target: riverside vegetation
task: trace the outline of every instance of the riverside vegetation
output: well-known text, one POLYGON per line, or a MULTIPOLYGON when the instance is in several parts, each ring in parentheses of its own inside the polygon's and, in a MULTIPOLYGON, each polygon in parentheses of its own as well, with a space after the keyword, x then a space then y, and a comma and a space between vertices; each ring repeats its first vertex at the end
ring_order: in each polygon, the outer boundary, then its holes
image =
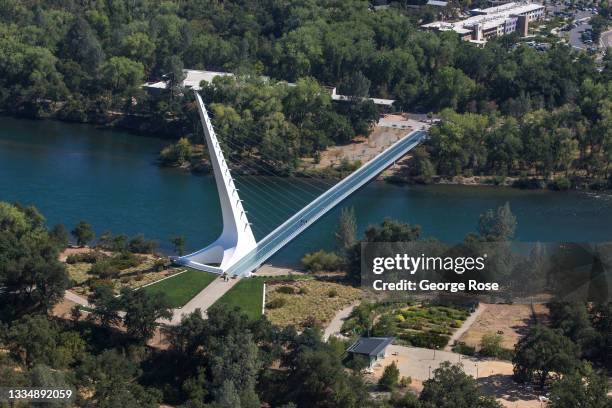
MULTIPOLYGON (((609 187, 612 144, 610 135, 612 59, 609 52, 598 67, 593 57, 554 43, 550 50, 540 52, 523 45, 515 46, 514 35, 490 41, 484 49, 472 46, 451 33, 420 32, 419 23, 433 19, 431 11, 408 8, 400 1, 388 10, 371 11, 367 0, 339 1, 317 0, 296 5, 275 0, 209 2, 202 0, 188 2, 153 0, 93 1, 78 5, 73 1, 5 1, 0 3, 0 110, 21 115, 120 125, 146 132, 165 133, 198 141, 202 140, 192 94, 181 89, 183 67, 230 71, 239 74, 240 89, 222 80, 204 90, 208 103, 217 103, 215 122, 223 138, 252 136, 253 146, 232 153, 273 167, 281 160, 283 174, 292 171, 300 157, 313 155, 331 143, 345 143, 356 133, 366 133, 374 108, 359 98, 366 95, 394 98, 399 111, 444 112, 427 149, 432 166, 423 160, 412 173, 426 181, 432 171, 442 176, 491 174, 521 178, 524 185, 549 181, 558 189, 585 184, 595 188, 609 187), (170 82, 170 90, 155 97, 140 88, 145 79, 158 79, 163 76, 170 82), (328 105, 327 97, 321 93, 321 85, 337 86, 340 93, 355 96, 349 103, 328 105), (275 79, 299 83, 297 91, 274 84, 275 79), (273 78, 268 86, 258 86, 261 74, 273 78)), ((606 1, 598 6, 601 17, 610 18, 610 6, 606 1)))
MULTIPOLYGON (((492 397, 485 396, 473 378, 465 374, 459 366, 446 363, 432 373, 419 397, 405 389, 410 379, 400 379, 396 369, 390 368, 379 385, 366 383, 359 366, 345 359, 346 343, 336 340, 322 343, 320 328, 313 322, 298 333, 294 327, 278 328, 263 317, 249 318, 237 310, 220 305, 209 308, 207 320, 195 313, 185 317, 178 326, 166 328, 167 347, 158 348, 147 345, 157 329, 156 319, 170 316, 169 304, 163 295, 123 289, 119 298, 108 285, 98 285, 90 297, 92 308, 86 317, 79 308, 73 308, 71 320, 57 318, 50 313, 70 284, 64 264, 58 261, 59 251, 67 246, 67 233, 62 227, 46 228, 43 216, 34 208, 0 203, 0 316, 0 385, 7 387, 41 387, 70 388, 76 391, 75 404, 85 407, 158 407, 161 403, 184 407, 213 408, 258 408, 262 403, 282 407, 378 408, 501 407, 492 397), (373 399, 369 392, 378 389, 389 392, 373 399)), ((606 381, 599 371, 609 363, 605 357, 610 334, 610 304, 577 304, 551 303, 551 327, 534 327, 517 343, 514 360, 516 380, 550 388, 553 408, 574 407, 577 401, 587 401, 594 408, 609 406, 606 381)), ((83 223, 77 231, 88 232, 83 223)), ((393 222, 383 224, 389 229, 393 222)))

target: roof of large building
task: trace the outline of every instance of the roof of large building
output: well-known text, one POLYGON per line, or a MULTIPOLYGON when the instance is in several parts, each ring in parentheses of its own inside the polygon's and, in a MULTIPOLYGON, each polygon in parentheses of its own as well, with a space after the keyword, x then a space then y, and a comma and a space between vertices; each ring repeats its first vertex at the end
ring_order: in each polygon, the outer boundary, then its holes
POLYGON ((347 349, 347 352, 372 356, 376 356, 382 351, 389 345, 391 344, 394 339, 393 337, 361 337, 347 349))
POLYGON ((545 8, 543 5, 535 3, 522 3, 512 2, 497 6, 483 9, 475 9, 471 11, 474 15, 465 19, 454 22, 445 22, 439 21, 421 25, 425 28, 431 28, 443 31, 448 31, 452 30, 460 34, 464 34, 469 33, 474 26, 479 25, 485 30, 501 26, 508 20, 513 20, 514 16, 545 8))
POLYGON ((431 6, 446 7, 448 3, 447 1, 433 0, 428 0, 426 4, 426 5, 431 6))
MULTIPOLYGON (((232 77, 236 75, 232 73, 212 71, 184 69, 185 77, 182 86, 188 88, 195 90, 201 90, 200 83, 204 81, 211 83, 215 77, 232 76, 232 77)), ((332 100, 337 101, 348 101, 352 100, 352 97, 344 95, 336 94, 336 87, 325 87, 330 90, 332 100)), ((149 82, 144 84, 144 88, 165 89, 168 87, 168 81, 166 80, 155 82, 149 82)), ((396 100, 379 98, 361 98, 371 100, 374 104, 391 107, 396 100)), ((287 86, 295 86, 295 84, 287 82, 287 86)), ((269 80, 269 78, 264 76, 263 80, 269 80)))
MULTIPOLYGON (((197 90, 201 89, 200 85, 201 81, 206 81, 211 83, 214 78, 220 76, 235 76, 231 73, 211 71, 200 70, 184 69, 183 71, 185 74, 185 78, 183 82, 183 86, 197 90)), ((166 89, 168 85, 168 81, 162 79, 162 81, 150 83, 145 84, 145 87, 152 88, 166 89)))

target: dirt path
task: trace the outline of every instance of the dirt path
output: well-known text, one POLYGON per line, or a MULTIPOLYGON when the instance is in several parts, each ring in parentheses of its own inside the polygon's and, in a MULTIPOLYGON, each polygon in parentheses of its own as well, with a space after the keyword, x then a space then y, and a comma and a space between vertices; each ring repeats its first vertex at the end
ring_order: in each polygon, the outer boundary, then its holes
POLYGON ((305 275, 305 273, 289 267, 274 266, 270 264, 265 264, 257 269, 253 276, 263 276, 267 277, 282 276, 301 275, 305 275))
POLYGON ((66 290, 65 293, 64 298, 82 306, 87 307, 91 307, 87 299, 68 290, 66 290))
POLYGON ((339 311, 334 317, 324 331, 323 340, 326 341, 332 336, 340 336, 340 330, 344 322, 349 316, 352 311, 360 302, 358 301, 353 303, 345 308, 339 311))
POLYGON ((486 309, 486 305, 480 302, 476 309, 465 321, 458 330, 453 333, 444 349, 446 351, 451 351, 453 344, 468 330, 469 330, 472 325, 476 320, 484 311, 486 309))

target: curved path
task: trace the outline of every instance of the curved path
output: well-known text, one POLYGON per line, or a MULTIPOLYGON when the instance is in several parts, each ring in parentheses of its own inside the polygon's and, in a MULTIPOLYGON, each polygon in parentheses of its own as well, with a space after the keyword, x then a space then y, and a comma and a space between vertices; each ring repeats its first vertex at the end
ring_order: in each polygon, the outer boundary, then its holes
POLYGON ((323 335, 323 340, 326 341, 332 336, 339 336, 341 328, 344 322, 350 315, 352 310, 361 302, 357 301, 348 306, 337 313, 326 328, 323 335))
POLYGON ((476 309, 454 333, 453 333, 444 349, 446 351, 451 351, 453 343, 459 340, 462 335, 469 330, 469 329, 479 316, 483 313, 486 308, 486 305, 482 303, 479 303, 476 309))

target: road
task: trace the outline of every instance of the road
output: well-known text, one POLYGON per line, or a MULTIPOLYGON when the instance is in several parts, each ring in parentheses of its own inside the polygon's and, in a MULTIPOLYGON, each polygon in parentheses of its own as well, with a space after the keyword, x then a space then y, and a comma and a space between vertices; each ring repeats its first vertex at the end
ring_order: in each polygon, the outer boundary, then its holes
POLYGON ((426 136, 426 132, 419 130, 410 133, 328 190, 278 227, 259 242, 255 248, 236 263, 228 268, 227 272, 231 275, 247 275, 258 267, 265 261, 289 242, 344 199, 371 180, 421 142, 426 136))

